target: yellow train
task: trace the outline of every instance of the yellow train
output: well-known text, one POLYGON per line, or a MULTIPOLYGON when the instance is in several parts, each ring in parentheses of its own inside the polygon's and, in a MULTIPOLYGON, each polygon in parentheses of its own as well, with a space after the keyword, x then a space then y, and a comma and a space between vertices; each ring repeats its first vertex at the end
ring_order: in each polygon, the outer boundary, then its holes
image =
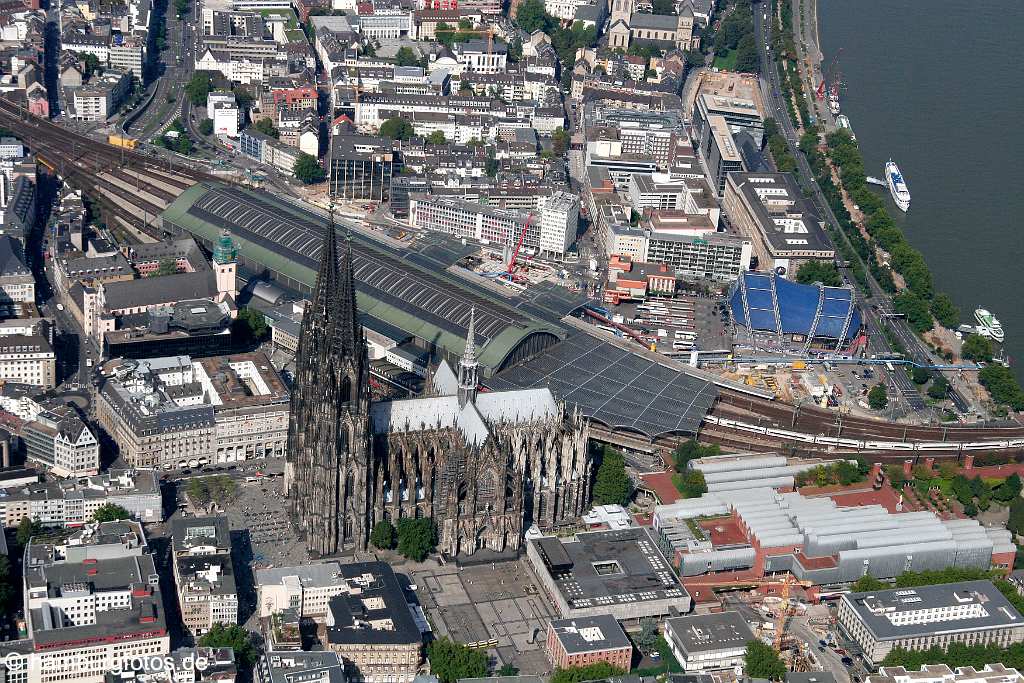
POLYGON ((133 138, 117 135, 108 135, 108 144, 129 149, 135 149, 138 144, 138 140, 133 138))

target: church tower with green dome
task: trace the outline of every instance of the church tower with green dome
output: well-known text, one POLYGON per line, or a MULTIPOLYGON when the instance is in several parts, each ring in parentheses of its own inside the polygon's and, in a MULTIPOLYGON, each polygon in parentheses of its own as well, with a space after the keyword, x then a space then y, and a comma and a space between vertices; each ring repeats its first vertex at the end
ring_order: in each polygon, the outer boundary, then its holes
POLYGON ((228 231, 224 229, 213 251, 213 263, 216 275, 216 281, 220 302, 229 296, 235 299, 238 295, 237 284, 237 249, 228 231))

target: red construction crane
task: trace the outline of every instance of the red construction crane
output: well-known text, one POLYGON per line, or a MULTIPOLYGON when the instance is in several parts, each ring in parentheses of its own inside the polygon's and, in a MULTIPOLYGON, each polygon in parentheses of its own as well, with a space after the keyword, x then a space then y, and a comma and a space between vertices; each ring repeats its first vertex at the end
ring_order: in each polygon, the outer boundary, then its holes
POLYGON ((507 274, 510 281, 514 280, 514 268, 516 264, 519 252, 525 239, 529 227, 534 216, 531 212, 526 219, 514 250, 511 255, 507 268, 507 274))
POLYGON ((832 73, 836 68, 843 48, 839 48, 836 54, 831 61, 827 69, 822 74, 822 80, 816 91, 817 98, 820 102, 824 100, 826 88, 828 84, 829 78, 832 73))

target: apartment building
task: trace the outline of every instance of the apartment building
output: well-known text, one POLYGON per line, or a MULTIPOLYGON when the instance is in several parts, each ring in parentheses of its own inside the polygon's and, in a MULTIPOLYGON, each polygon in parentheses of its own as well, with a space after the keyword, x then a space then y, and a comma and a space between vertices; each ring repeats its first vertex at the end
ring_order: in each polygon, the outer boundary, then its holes
POLYGON ((238 599, 231 553, 230 529, 226 517, 207 517, 184 518, 174 520, 172 532, 173 544, 173 568, 183 626, 196 638, 207 632, 216 624, 236 624, 238 620, 238 599))
POLYGON ((90 521, 96 510, 107 504, 119 505, 129 511, 135 519, 145 522, 159 522, 164 518, 158 477, 150 470, 113 469, 106 473, 82 479, 67 479, 31 483, 6 489, 0 499, 0 519, 5 527, 16 527, 24 517, 28 517, 44 526, 59 527, 78 527, 90 521))
POLYGON ((26 447, 26 456, 28 460, 46 467, 54 475, 60 477, 84 477, 98 474, 100 465, 100 453, 99 442, 75 409, 67 405, 60 405, 39 413, 34 420, 25 424, 20 433, 26 447))
POLYGON ((163 657, 170 653, 169 635, 160 591, 158 574, 140 526, 122 521, 90 527, 59 543, 29 543, 25 550, 24 589, 25 638, 0 643, 0 658, 4 663, 5 680, 9 683, 101 683, 109 671, 123 667, 140 658, 163 657))
POLYGON ((297 683, 301 682, 332 683, 347 683, 345 672, 345 664, 336 653, 323 651, 309 652, 275 652, 271 651, 262 655, 254 670, 254 679, 256 683, 297 683))
POLYGON ((130 37, 112 43, 109 50, 109 65, 114 68, 129 72, 137 78, 142 79, 143 67, 145 60, 145 40, 134 37, 130 37))
POLYGON ((35 386, 50 390, 56 386, 56 358, 54 350, 47 338, 38 334, 29 335, 16 334, 0 336, 0 380, 35 386))
POLYGON ((954 643, 1006 647, 1024 639, 1024 618, 989 580, 979 580, 906 589, 900 589, 844 594, 840 600, 836 616, 838 625, 846 635, 860 646, 869 665, 878 665, 892 649, 926 650, 934 646, 945 648, 954 643))
POLYGON ((350 681, 362 683, 411 683, 417 675, 422 658, 422 633, 413 618, 403 590, 392 568, 383 562, 366 562, 341 565, 341 579, 347 586, 347 592, 330 599, 326 621, 326 649, 339 655, 344 661, 347 676, 350 681))
POLYGON ((131 84, 131 74, 127 71, 111 68, 106 70, 99 76, 94 75, 89 84, 72 90, 72 109, 70 113, 73 118, 83 121, 101 122, 112 116, 121 105, 128 94, 131 84))
POLYGON ((192 360, 188 355, 120 361, 108 368, 99 391, 96 410, 99 423, 118 444, 123 458, 134 466, 170 469, 212 463, 234 462, 254 458, 281 457, 285 454, 288 427, 289 393, 280 377, 263 353, 247 353, 192 360))

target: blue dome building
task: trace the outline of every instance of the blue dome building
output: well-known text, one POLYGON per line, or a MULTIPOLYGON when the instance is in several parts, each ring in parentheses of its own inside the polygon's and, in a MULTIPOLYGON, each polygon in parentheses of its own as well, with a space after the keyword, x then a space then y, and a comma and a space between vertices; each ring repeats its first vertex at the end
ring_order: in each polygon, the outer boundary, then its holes
POLYGON ((805 285, 789 281, 773 272, 769 273, 744 272, 734 285, 729 299, 734 322, 752 333, 756 332, 780 335, 792 341, 802 341, 809 338, 818 346, 836 348, 848 346, 857 336, 862 324, 861 314, 857 307, 852 287, 829 287, 818 284, 805 285))

